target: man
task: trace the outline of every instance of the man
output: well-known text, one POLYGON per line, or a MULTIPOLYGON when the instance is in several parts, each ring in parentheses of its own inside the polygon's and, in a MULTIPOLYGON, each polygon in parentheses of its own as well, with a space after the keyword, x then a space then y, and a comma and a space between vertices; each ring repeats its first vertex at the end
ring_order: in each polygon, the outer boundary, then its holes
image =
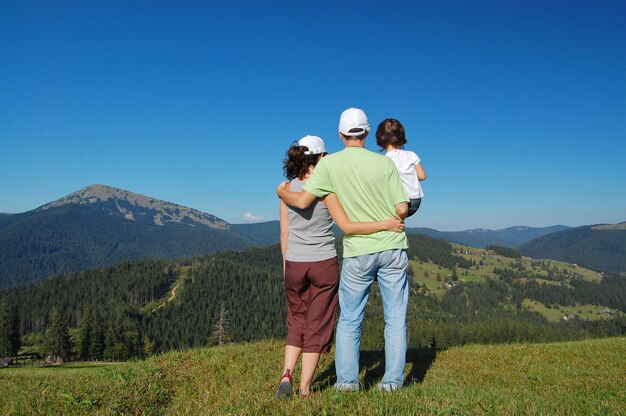
MULTIPOLYGON (((408 246, 406 234, 387 231, 366 235, 345 235, 344 240, 344 257, 339 289, 340 316, 336 333, 336 361, 337 381, 335 388, 341 391, 359 390, 359 358, 361 329, 366 305, 372 283, 377 277, 383 300, 385 324, 385 374, 378 388, 389 392, 403 385, 406 356, 406 313, 408 298, 407 270, 408 262, 406 251, 408 246)), ((326 156, 320 161, 300 193, 288 192, 282 183, 277 189, 277 194, 286 204, 303 210, 317 199, 332 193, 336 195, 350 220, 356 222, 380 221, 395 215, 404 220, 408 212, 408 199, 395 165, 389 158, 365 149, 365 139, 371 129, 365 114, 361 109, 351 108, 342 113, 339 125, 339 134, 345 147, 342 151, 326 156)))

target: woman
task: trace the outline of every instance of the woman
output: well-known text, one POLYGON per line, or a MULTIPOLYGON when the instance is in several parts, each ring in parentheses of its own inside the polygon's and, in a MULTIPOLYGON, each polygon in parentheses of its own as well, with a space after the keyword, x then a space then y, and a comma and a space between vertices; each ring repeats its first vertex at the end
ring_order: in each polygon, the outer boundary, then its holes
MULTIPOLYGON (((332 229, 332 219, 347 234, 367 234, 385 230, 400 232, 404 230, 404 225, 398 218, 391 218, 385 221, 362 223, 351 223, 333 193, 322 200, 315 201, 309 208, 302 210, 289 207, 280 201, 280 237, 283 259, 284 281, 287 303, 287 336, 283 371, 276 397, 289 398, 292 393, 292 378, 299 356, 302 355, 301 374, 298 395, 308 397, 321 352, 327 352, 331 349, 336 311, 339 272, 332 229)), ((327 154, 323 140, 316 136, 305 136, 288 149, 283 169, 288 180, 287 189, 298 193, 321 158, 327 154)))

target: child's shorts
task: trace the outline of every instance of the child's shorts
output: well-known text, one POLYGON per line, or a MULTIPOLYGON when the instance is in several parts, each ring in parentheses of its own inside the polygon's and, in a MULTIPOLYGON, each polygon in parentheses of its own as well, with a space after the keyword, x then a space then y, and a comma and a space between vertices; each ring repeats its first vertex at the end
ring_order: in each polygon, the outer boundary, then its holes
POLYGON ((409 206, 409 212, 407 216, 407 218, 413 215, 419 208, 421 204, 421 199, 423 198, 412 198, 414 199, 410 199, 409 206))

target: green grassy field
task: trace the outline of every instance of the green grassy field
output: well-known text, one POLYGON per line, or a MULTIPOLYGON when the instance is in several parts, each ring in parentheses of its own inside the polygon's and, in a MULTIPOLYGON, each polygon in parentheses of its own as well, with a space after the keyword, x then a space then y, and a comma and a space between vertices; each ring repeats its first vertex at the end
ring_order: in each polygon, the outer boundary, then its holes
POLYGON ((320 394, 308 399, 293 398, 287 401, 278 401, 273 397, 281 369, 283 342, 271 341, 166 353, 141 362, 102 365, 76 364, 53 368, 26 367, 14 369, 0 369, 0 414, 135 414, 330 415, 430 414, 434 415, 463 414, 617 415, 626 414, 626 390, 624 386, 626 371, 626 338, 606 339, 547 344, 471 345, 438 352, 435 357, 426 350, 410 350, 406 374, 406 387, 393 393, 382 393, 371 387, 382 375, 384 354, 380 351, 363 351, 362 379, 365 389, 357 393, 338 393, 333 390, 334 370, 332 353, 324 356, 314 386, 320 394))
POLYGON ((549 308, 539 302, 527 299, 526 298, 522 304, 530 310, 535 311, 540 313, 553 323, 561 320, 565 317, 575 317, 580 319, 589 320, 611 319, 616 316, 622 316, 623 312, 616 310, 602 307, 595 305, 562 306, 558 305, 549 308))
MULTIPOLYGON (((553 260, 535 260, 525 257, 517 259, 509 258, 497 255, 491 251, 460 245, 452 244, 454 253, 476 264, 468 269, 458 268, 454 270, 440 266, 431 262, 426 262, 415 259, 410 262, 413 273, 413 279, 419 286, 441 299, 453 285, 466 282, 483 283, 490 279, 500 280, 499 276, 494 272, 494 268, 511 268, 523 270, 520 282, 525 282, 531 279, 542 285, 564 285, 570 288, 568 281, 549 279, 549 271, 560 273, 567 276, 576 276, 581 279, 598 282, 603 278, 600 273, 575 265, 553 260)), ((566 317, 575 317, 580 319, 589 320, 611 319, 617 316, 623 316, 623 312, 597 305, 577 305, 573 306, 551 305, 545 305, 537 301, 527 299, 522 303, 525 309, 539 313, 551 322, 556 322, 566 317)))

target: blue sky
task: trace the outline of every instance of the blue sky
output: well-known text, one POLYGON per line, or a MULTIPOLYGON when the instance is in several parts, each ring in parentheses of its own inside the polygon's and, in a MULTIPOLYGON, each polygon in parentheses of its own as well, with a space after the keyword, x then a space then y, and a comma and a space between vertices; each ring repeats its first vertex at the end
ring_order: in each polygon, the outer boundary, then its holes
MULTIPOLYGON (((428 174, 423 205, 407 225, 449 230, 564 224, 572 226, 626 221, 626 1, 274 1, 264 2, 136 1, 0 1, 0 212, 24 212, 97 182, 203 210, 236 224, 251 219, 277 220, 279 203, 273 190, 282 179, 281 163, 289 144, 308 133, 323 137, 330 152, 342 149, 336 130, 340 112, 349 107, 364 108, 374 128, 383 118, 396 117, 406 126, 409 149, 417 152, 428 174)), ((369 149, 377 151, 373 134, 366 142, 369 149)))

